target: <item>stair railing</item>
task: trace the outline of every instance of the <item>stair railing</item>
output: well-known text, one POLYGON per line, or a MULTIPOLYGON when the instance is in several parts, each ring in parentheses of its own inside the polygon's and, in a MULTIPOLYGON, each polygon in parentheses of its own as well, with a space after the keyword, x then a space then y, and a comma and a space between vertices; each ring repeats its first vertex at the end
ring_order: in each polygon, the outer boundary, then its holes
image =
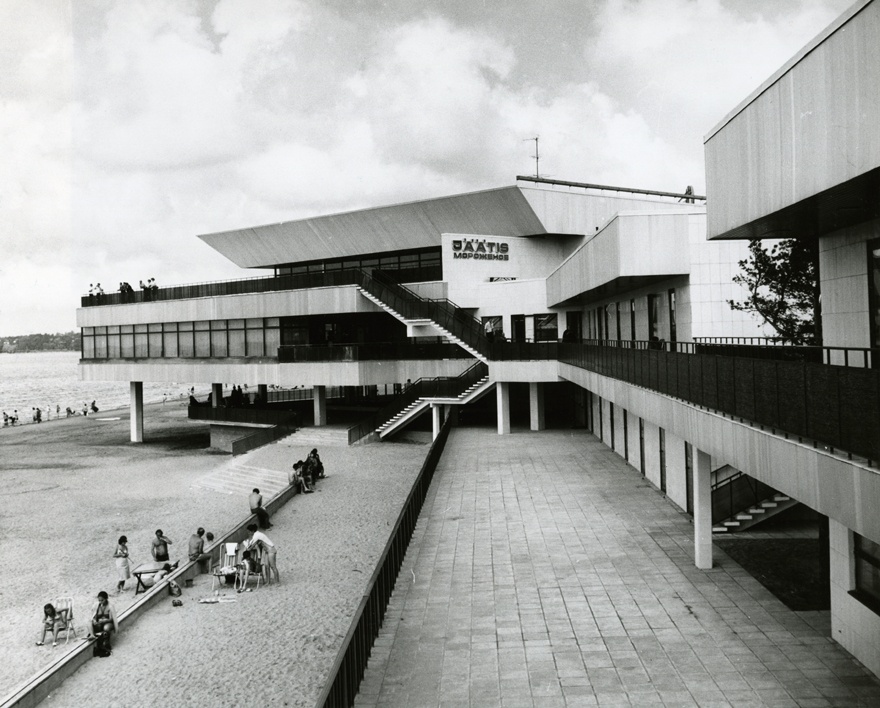
POLYGON ((751 477, 740 470, 734 475, 712 485, 712 519, 714 523, 733 518, 738 514, 749 508, 756 506, 764 499, 769 498, 777 491, 773 488, 751 477))
POLYGON ((469 388, 488 375, 488 366, 479 360, 457 377, 420 378, 414 382, 384 407, 348 429, 348 439, 350 445, 371 434, 383 424, 421 398, 455 397, 463 393, 469 388))
POLYGON ((369 273, 364 270, 362 286, 387 305, 405 317, 415 319, 421 318, 430 320, 441 326, 485 357, 490 349, 482 324, 465 310, 447 299, 432 299, 424 298, 405 286, 396 281, 388 274, 376 268, 369 273))

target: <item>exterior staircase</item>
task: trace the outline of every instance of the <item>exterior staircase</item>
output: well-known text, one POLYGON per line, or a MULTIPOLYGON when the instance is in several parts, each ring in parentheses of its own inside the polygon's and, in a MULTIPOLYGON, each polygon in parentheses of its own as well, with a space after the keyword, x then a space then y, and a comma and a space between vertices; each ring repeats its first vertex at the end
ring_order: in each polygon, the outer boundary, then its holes
POLYGON ((460 394, 454 397, 441 397, 419 398, 377 428, 375 432, 380 438, 384 438, 416 418, 431 407, 431 403, 447 405, 463 405, 476 400, 486 394, 494 386, 494 382, 490 383, 488 375, 484 377, 470 386, 460 394))
POLYGON ((371 273, 362 272, 357 286, 360 292, 372 302, 377 305, 409 327, 429 326, 451 341, 463 347, 476 358, 485 362, 490 348, 482 324, 465 310, 445 299, 428 299, 422 297, 405 286, 393 280, 389 275, 374 269, 371 273))
POLYGON ((232 458, 211 473, 196 479, 193 483, 193 487, 205 489, 228 494, 237 494, 246 502, 247 497, 254 488, 259 488, 265 500, 269 500, 288 485, 287 475, 286 471, 269 469, 248 464, 247 458, 232 458))
POLYGON ((718 523, 713 524, 713 533, 723 534, 731 532, 748 530, 766 519, 771 518, 798 504, 796 500, 784 494, 777 492, 763 500, 742 510, 718 523))
POLYGON ((474 357, 484 362, 488 362, 488 358, 465 341, 448 330, 436 322, 429 318, 408 318, 395 310, 386 304, 380 299, 359 285, 358 288, 362 295, 394 317, 408 326, 430 325, 449 341, 459 345, 474 357))

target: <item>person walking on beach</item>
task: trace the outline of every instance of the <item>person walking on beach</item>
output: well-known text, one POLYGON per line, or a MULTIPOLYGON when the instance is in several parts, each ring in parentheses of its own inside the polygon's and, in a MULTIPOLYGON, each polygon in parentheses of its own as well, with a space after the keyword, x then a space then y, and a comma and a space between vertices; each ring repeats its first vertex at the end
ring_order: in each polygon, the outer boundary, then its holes
POLYGON ((124 535, 119 537, 117 545, 113 556, 116 560, 116 567, 118 576, 117 593, 121 593, 124 589, 125 582, 131 577, 130 569, 129 554, 127 543, 127 537, 124 535))
POLYGON ((247 526, 248 538, 245 542, 247 550, 252 550, 254 546, 259 547, 262 552, 260 556, 264 558, 263 565, 264 579, 268 584, 271 580, 273 573, 277 584, 281 582, 277 566, 277 546, 261 531, 259 531, 256 524, 251 524, 247 526))
POLYGON ((168 545, 173 543, 169 538, 164 535, 162 530, 158 529, 155 533, 155 537, 152 542, 151 549, 151 553, 154 561, 161 562, 168 561, 169 559, 168 545))

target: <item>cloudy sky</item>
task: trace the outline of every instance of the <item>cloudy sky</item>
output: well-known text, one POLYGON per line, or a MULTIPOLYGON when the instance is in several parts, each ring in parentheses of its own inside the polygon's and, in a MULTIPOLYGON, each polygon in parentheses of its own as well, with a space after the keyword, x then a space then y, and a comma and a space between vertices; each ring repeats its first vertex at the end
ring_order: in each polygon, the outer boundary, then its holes
POLYGON ((851 4, 851 0, 219 0, 0 0, 0 336, 73 330, 78 297, 97 281, 108 291, 153 276, 161 286, 256 275, 233 266, 195 237, 199 234, 352 209, 513 184, 516 174, 534 174, 534 136, 539 135, 542 177, 675 191, 691 185, 704 194, 702 138, 724 115, 851 4))

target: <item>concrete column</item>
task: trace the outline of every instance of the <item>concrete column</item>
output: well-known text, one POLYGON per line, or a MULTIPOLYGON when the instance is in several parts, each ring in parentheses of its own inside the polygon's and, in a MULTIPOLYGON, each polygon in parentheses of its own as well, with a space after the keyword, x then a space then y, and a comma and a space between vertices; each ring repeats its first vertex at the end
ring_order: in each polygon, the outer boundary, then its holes
POLYGON ((697 568, 707 570, 713 568, 712 513, 711 484, 711 457, 706 453, 694 447, 693 474, 694 529, 695 563, 697 568))
POLYGON ((530 429, 533 431, 545 430, 544 387, 542 383, 536 382, 529 382, 529 389, 530 421, 530 429))
POLYGON ((496 382, 497 418, 498 435, 510 434, 510 417, 509 394, 509 383, 503 382, 496 382))
POLYGON ((130 384, 130 430, 131 442, 138 443, 143 443, 143 386, 142 382, 131 381, 130 384))
POLYGON ((262 404, 268 403, 268 385, 264 384, 258 384, 258 389, 257 394, 262 404))
POLYGON ((436 440, 439 435, 442 424, 442 419, 443 407, 439 404, 431 403, 432 419, 432 440, 436 440))
POLYGON ((216 408, 221 406, 222 399, 223 395, 223 387, 222 383, 212 383, 212 388, 211 399, 212 407, 216 408))
POLYGON ((326 386, 313 386, 314 426, 323 426, 327 425, 326 386))

